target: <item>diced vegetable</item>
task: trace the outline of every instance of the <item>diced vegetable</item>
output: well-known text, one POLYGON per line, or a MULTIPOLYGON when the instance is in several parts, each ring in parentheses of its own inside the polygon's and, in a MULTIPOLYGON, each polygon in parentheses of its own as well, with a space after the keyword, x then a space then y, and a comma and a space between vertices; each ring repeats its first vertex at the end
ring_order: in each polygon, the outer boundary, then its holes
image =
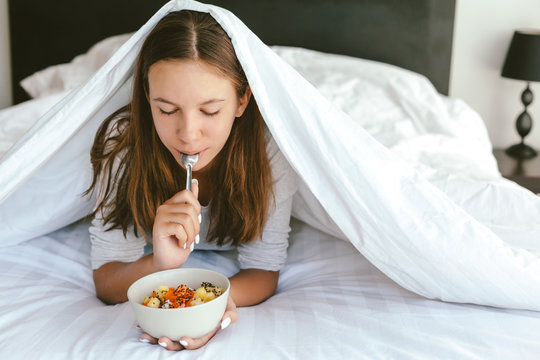
POLYGON ((179 285, 176 289, 168 286, 161 285, 149 296, 145 297, 142 304, 149 307, 166 309, 171 308, 178 308, 198 305, 212 300, 222 294, 222 289, 207 282, 203 282, 200 287, 194 290, 183 284, 179 285))

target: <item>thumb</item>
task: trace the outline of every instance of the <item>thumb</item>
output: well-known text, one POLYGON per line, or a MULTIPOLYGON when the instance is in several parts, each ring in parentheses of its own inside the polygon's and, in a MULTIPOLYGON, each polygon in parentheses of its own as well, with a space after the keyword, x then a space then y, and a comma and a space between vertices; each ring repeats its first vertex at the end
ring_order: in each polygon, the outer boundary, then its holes
POLYGON ((196 179, 192 179, 192 193, 196 196, 194 197, 198 198, 199 189, 198 180, 196 179))

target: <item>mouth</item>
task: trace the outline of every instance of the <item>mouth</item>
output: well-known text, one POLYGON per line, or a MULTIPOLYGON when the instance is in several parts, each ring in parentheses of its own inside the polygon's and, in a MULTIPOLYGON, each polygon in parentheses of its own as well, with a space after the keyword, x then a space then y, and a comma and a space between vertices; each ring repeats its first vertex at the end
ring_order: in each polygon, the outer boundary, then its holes
POLYGON ((177 150, 179 162, 181 163, 183 167, 185 167, 182 163, 182 154, 189 156, 195 155, 199 155, 198 156, 197 162, 193 165, 193 170, 198 169, 201 163, 201 159, 206 150, 207 149, 203 149, 198 151, 196 150, 182 150, 184 151, 177 150))
POLYGON ((181 154, 190 155, 194 155, 199 154, 199 157, 204 151, 205 150, 197 151, 183 151, 177 150, 177 151, 181 156, 181 154))

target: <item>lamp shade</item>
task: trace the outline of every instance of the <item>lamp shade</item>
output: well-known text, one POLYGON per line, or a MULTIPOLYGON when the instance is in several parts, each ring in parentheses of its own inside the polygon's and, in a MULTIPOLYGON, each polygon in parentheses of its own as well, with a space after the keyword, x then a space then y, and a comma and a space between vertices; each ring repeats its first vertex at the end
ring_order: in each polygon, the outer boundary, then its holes
POLYGON ((514 32, 512 40, 506 56, 501 75, 504 77, 528 81, 540 81, 540 30, 518 30, 514 32))

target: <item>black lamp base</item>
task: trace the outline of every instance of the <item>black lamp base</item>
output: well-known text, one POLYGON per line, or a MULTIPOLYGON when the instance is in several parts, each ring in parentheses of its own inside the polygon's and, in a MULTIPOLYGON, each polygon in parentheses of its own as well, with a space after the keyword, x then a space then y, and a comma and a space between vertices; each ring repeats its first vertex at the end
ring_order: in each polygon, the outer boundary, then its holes
POLYGON ((521 159, 529 159, 534 157, 537 156, 537 152, 531 147, 530 146, 523 143, 519 143, 519 144, 514 145, 506 149, 506 153, 510 156, 521 159))
POLYGON ((524 106, 524 110, 518 117, 516 121, 516 129, 521 138, 521 142, 508 148, 506 152, 509 156, 520 159, 529 159, 537 156, 537 152, 533 148, 528 145, 524 144, 524 138, 528 135, 532 128, 532 119, 527 111, 527 107, 532 103, 533 99, 533 94, 529 86, 529 82, 527 82, 527 86, 521 95, 521 100, 524 106))

